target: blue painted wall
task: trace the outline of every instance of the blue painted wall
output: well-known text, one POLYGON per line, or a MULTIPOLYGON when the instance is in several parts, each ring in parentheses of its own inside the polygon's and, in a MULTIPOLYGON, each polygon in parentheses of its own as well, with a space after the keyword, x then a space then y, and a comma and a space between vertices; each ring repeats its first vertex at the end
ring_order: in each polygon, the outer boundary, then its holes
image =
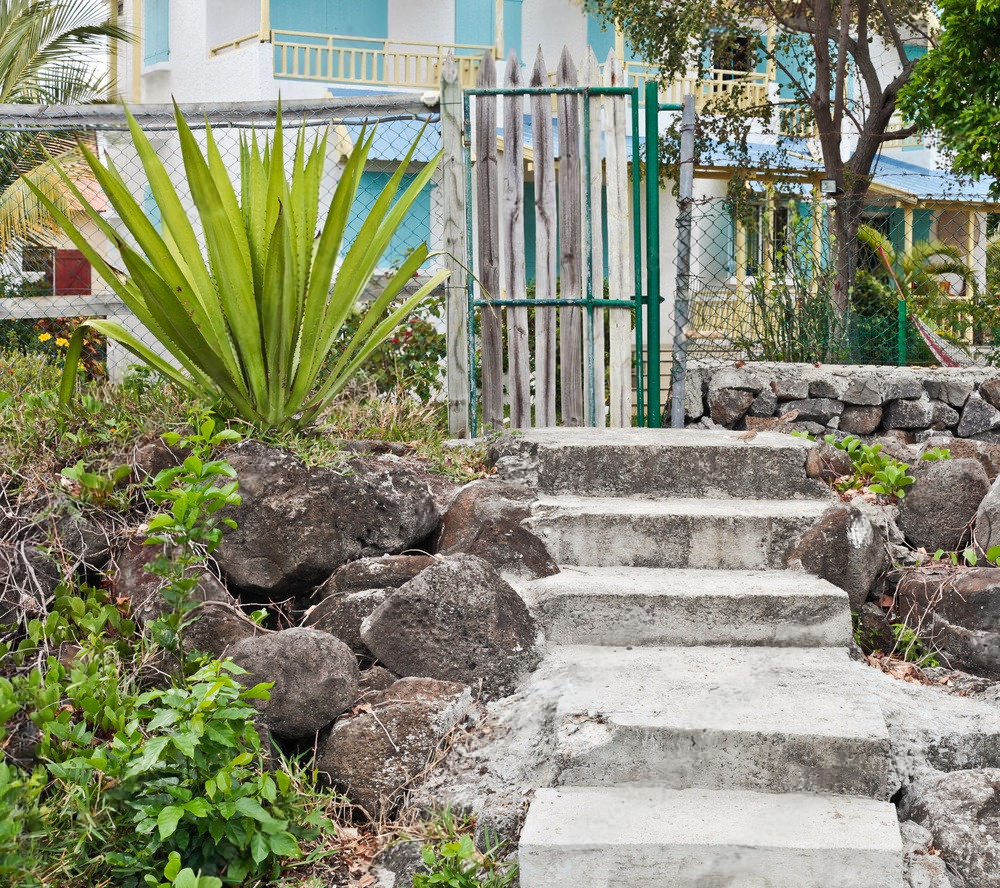
MULTIPOLYGON (((491 46, 495 43, 495 0, 456 0, 455 9, 455 43, 491 46)), ((519 58, 523 58, 522 43, 522 0, 504 0, 504 55, 512 48, 517 52, 519 58)))
MULTIPOLYGON (((431 186, 427 185, 419 195, 391 242, 379 265, 383 267, 400 263, 410 249, 430 240, 431 204, 431 186)), ((388 172, 363 172, 351 212, 341 252, 345 253, 357 236, 365 217, 391 176, 388 172)), ((408 173, 404 178, 398 193, 403 193, 415 176, 408 173)))
POLYGON ((388 0, 271 0, 270 7, 271 28, 275 30, 287 30, 377 38, 388 37, 388 0))

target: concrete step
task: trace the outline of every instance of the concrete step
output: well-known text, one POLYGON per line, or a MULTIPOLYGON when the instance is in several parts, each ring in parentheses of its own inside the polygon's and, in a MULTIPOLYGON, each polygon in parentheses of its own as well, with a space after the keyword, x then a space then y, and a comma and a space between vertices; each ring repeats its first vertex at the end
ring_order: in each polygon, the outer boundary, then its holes
POLYGON ((768 645, 797 647, 846 646, 852 637, 847 593, 826 581, 798 571, 742 571, 566 566, 556 575, 525 584, 520 592, 544 627, 549 644, 634 645, 768 645))
POLYGON ((893 805, 852 797, 760 794, 745 792, 674 791, 658 787, 612 786, 539 790, 532 801, 519 844, 520 882, 522 888, 791 888, 900 888, 903 884, 901 838, 893 805))
POLYGON ((631 649, 588 646, 556 646, 543 661, 538 678, 557 690, 556 721, 559 782, 566 785, 657 784, 671 788, 742 789, 773 792, 827 792, 887 799, 889 795, 889 737, 878 703, 862 686, 845 650, 744 647, 643 647, 631 649))
POLYGON ((499 464, 506 479, 522 481, 542 493, 612 496, 742 498, 747 499, 830 498, 829 488, 806 477, 805 463, 811 442, 780 433, 760 433, 748 440, 738 432, 633 428, 627 429, 554 428, 526 430, 521 437, 504 441, 501 450, 513 455, 499 464))
POLYGON ((561 564, 610 567, 715 568, 734 570, 758 570, 782 568, 785 551, 831 504, 825 500, 742 500, 677 498, 658 500, 564 496, 540 496, 533 516, 524 522, 542 537, 554 559, 561 564))

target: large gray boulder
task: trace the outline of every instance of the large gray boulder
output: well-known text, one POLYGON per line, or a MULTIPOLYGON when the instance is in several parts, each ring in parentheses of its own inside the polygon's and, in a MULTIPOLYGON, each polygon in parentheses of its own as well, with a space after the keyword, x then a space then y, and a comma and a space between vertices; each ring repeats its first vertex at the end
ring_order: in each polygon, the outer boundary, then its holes
POLYGON ((415 471, 397 462, 362 459, 352 459, 342 471, 325 468, 307 468, 298 458, 282 450, 249 441, 234 450, 227 458, 238 474, 242 504, 229 512, 239 526, 226 534, 215 556, 231 585, 257 596, 275 599, 308 594, 343 564, 363 556, 402 552, 425 541, 437 527, 441 515, 425 482, 415 471))
POLYGON ((316 590, 316 598, 324 599, 338 594, 342 595, 372 589, 393 589, 398 588, 416 576, 421 571, 435 562, 434 556, 423 554, 407 554, 365 558, 350 562, 339 569, 316 590))
POLYGON ((799 422, 813 422, 824 425, 834 418, 840 416, 843 412, 845 405, 843 401, 827 398, 809 398, 801 400, 783 402, 778 409, 779 415, 783 416, 793 411, 797 411, 797 418, 799 422))
POLYGON ((962 877, 970 888, 1000 888, 1000 768, 962 770, 921 777, 906 788, 900 808, 903 816, 920 824, 931 832, 944 860, 962 877))
POLYGON ((832 505, 786 554, 786 565, 799 567, 836 585, 848 593, 852 609, 858 610, 867 598, 875 581, 888 565, 887 541, 882 531, 876 528, 859 506, 852 503, 832 505))
POLYGON ((249 673, 240 680, 247 687, 262 682, 273 682, 269 701, 254 701, 263 714, 268 726, 275 736, 286 739, 310 738, 331 723, 358 698, 359 672, 356 659, 349 647, 328 633, 305 628, 295 628, 243 640, 230 650, 231 659, 249 673))
POLYGON ((978 460, 986 471, 988 480, 992 483, 1000 474, 1000 445, 980 440, 949 437, 939 434, 929 436, 922 442, 924 451, 933 447, 944 447, 950 451, 952 458, 972 458, 978 460))
POLYGON ((881 425, 883 414, 883 408, 879 405, 855 405, 847 404, 840 417, 839 429, 843 432, 854 435, 869 435, 874 433, 881 425))
POLYGON ((329 633, 344 642, 358 657, 370 657, 371 653, 361 639, 361 623, 386 601, 387 597, 393 590, 389 589, 365 589, 360 591, 332 595, 324 599, 308 612, 303 622, 304 626, 329 633))
POLYGON ((390 813, 405 787, 425 771, 432 755, 443 738, 467 713, 472 703, 471 691, 467 685, 426 678, 403 678, 385 690, 370 693, 355 713, 335 723, 317 758, 317 768, 375 819, 390 813))
POLYGON ((925 627, 923 633, 937 650, 941 652, 951 667, 994 678, 1000 678, 1000 569, 989 567, 956 570, 943 566, 929 569, 901 571, 896 588, 896 611, 901 614, 910 614, 925 627))
MULTIPOLYGON (((137 541, 130 544, 117 558, 117 570, 113 582, 114 596, 128 601, 131 614, 140 626, 145 626, 161 617, 172 608, 162 594, 168 580, 148 570, 158 560, 167 554, 163 545, 146 545, 137 541)), ((228 592, 220 580, 211 571, 204 569, 199 575, 197 584, 190 598, 196 602, 213 602, 235 607, 237 602, 228 592)))
POLYGON ((558 567, 540 538, 521 523, 530 516, 536 494, 526 487, 493 480, 472 482, 460 491, 443 517, 438 549, 443 555, 468 554, 480 557, 499 571, 529 578, 545 577, 558 572, 558 567))
POLYGON ((976 543, 982 552, 988 552, 991 548, 1000 544, 1000 478, 993 482, 985 496, 980 503, 976 513, 974 534, 976 543))
POLYGON ((952 459, 929 462, 923 461, 916 464, 910 470, 915 479, 899 506, 899 524, 909 542, 916 548, 922 547, 932 552, 940 548, 949 551, 958 549, 979 506, 990 488, 985 471, 976 459, 952 459))
POLYGON ((486 561, 474 556, 460 555, 441 560, 395 592, 361 624, 362 641, 387 668, 400 675, 429 677, 477 686, 481 683, 484 695, 494 698, 511 694, 521 677, 535 667, 540 657, 535 647, 537 627, 520 596, 486 561))
POLYGON ((1000 426, 1000 412, 977 393, 973 393, 967 400, 961 412, 961 418, 957 428, 958 437, 970 437, 974 435, 992 431, 1000 426))

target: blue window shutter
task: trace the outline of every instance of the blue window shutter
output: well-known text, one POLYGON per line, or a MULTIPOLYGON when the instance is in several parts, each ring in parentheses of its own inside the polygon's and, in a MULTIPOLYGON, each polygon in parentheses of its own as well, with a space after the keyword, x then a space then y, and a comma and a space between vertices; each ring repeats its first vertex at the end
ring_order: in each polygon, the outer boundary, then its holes
POLYGON ((494 0, 458 0, 455 5, 455 42, 459 44, 470 44, 480 46, 492 46, 495 41, 495 11, 494 0))
POLYGON ((593 13, 587 13, 587 42, 592 47, 599 62, 603 64, 609 53, 615 46, 615 31, 612 23, 605 23, 603 19, 593 13))
MULTIPOLYGON (((407 252, 430 239, 431 205, 431 186, 427 185, 419 194, 390 243, 379 263, 380 268, 400 264, 406 256, 407 252)), ((366 171, 362 175, 350 214, 341 251, 344 255, 356 238, 368 213, 391 176, 386 172, 372 172, 366 171)), ((403 177, 397 194, 402 194, 415 177, 411 173, 403 177)))
POLYGON ((522 47, 522 0, 504 0, 504 52, 506 57, 511 48, 515 50, 519 59, 523 58, 522 47))
POLYGON ((143 61, 146 65, 167 61, 169 57, 169 0, 144 0, 143 51, 143 61))
POLYGON ((928 209, 915 209, 913 217, 913 243, 928 242, 931 240, 931 232, 933 213, 935 211, 928 209))

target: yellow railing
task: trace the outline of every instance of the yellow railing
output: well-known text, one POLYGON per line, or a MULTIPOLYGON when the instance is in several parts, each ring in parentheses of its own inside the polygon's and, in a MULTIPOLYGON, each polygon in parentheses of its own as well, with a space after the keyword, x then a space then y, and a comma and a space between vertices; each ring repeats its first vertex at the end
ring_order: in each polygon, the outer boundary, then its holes
POLYGON ((210 48, 209 52, 212 57, 240 49, 245 44, 253 42, 262 42, 264 39, 259 31, 242 36, 236 39, 210 48))
MULTIPOLYGON (((888 144, 905 148, 912 147, 923 147, 923 142, 920 133, 900 139, 895 139, 887 143, 888 144)), ((893 130, 901 129, 909 125, 909 122, 905 120, 901 114, 897 113, 891 118, 888 129, 893 130)))
POLYGON ((414 42, 290 31, 272 31, 275 77, 341 83, 433 89, 439 88, 443 65, 449 51, 455 54, 462 86, 473 87, 483 52, 492 51, 492 47, 475 45, 414 42))
MULTIPOLYGON (((684 95, 691 94, 695 96, 696 109, 700 111, 709 101, 739 91, 741 105, 745 107, 758 107, 763 105, 767 98, 767 74, 733 70, 711 69, 703 76, 693 75, 677 78, 659 90, 659 102, 679 104, 684 95)), ((657 68, 637 62, 631 61, 625 64, 626 84, 640 88, 640 102, 644 102, 645 82, 658 80, 657 68)))

